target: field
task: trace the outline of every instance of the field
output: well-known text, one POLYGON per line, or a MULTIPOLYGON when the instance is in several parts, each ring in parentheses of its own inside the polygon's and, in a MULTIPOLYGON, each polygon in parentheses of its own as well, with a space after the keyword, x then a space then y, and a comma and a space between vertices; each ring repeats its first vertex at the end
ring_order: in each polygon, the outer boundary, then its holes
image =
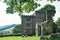
POLYGON ((8 37, 0 37, 0 40, 39 40, 41 38, 39 37, 34 37, 36 36, 29 37, 31 36, 26 37, 18 36, 12 36, 8 37))
MULTIPOLYGON (((11 36, 7 37, 0 37, 0 40, 40 40, 40 36, 36 37, 37 36, 30 36, 26 37, 18 36, 11 36)), ((60 40, 60 35, 54 38, 52 37, 50 37, 46 40, 60 40)))

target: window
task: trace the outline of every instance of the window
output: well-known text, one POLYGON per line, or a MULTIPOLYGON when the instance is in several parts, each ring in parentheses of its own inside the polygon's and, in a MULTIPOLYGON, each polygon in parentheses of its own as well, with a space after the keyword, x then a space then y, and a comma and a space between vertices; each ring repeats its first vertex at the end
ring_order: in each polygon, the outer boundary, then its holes
POLYGON ((31 21, 31 18, 30 17, 26 17, 26 21, 31 21))
POLYGON ((26 27, 30 27, 32 25, 30 23, 26 23, 26 27))
POLYGON ((29 34, 32 32, 31 29, 26 29, 26 33, 29 34))

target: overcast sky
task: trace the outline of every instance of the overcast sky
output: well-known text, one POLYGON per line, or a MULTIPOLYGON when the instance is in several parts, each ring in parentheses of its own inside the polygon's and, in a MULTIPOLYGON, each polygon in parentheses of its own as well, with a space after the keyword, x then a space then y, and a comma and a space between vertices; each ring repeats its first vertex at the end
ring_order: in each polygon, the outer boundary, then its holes
MULTIPOLYGON (((17 15, 19 14, 6 14, 6 10, 7 6, 4 2, 3 4, 3 0, 1 0, 0 3, 0 26, 11 24, 21 24, 21 20, 19 16, 17 15)), ((54 19, 55 22, 59 16, 60 18, 60 2, 56 1, 52 3, 52 6, 53 4, 56 8, 56 13, 53 19, 54 19)), ((50 3, 51 4, 50 2, 46 2, 46 0, 42 0, 44 1, 38 1, 38 3, 39 3, 43 6, 48 3, 50 3)), ((30 12, 30 14, 31 14, 31 13, 30 12)))

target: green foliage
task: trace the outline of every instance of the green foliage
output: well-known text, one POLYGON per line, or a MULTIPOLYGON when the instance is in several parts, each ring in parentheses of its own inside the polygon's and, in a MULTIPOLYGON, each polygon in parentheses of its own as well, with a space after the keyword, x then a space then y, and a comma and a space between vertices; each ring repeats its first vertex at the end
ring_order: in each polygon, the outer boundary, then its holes
MULTIPOLYGON (((28 12, 29 13, 31 11, 33 11, 38 7, 39 3, 38 5, 35 1, 37 0, 33 1, 35 0, 4 0, 4 1, 8 6, 8 8, 6 10, 7 13, 12 13, 13 15, 14 12, 18 12, 20 14, 24 12, 28 12)), ((50 5, 48 5, 49 7, 48 8, 52 7, 51 8, 51 10, 52 8, 55 13, 54 9, 54 6, 50 5)), ((46 1, 51 1, 52 2, 54 0, 48 0, 46 1)), ((47 9, 47 4, 46 7, 47 9)), ((43 7, 43 9, 44 9, 44 8, 43 7)), ((53 15, 53 14, 52 13, 52 15, 53 15)))
POLYGON ((3 35, 3 32, 0 32, 0 35, 3 35))
POLYGON ((60 32, 60 17, 59 16, 56 22, 57 26, 57 32, 60 32))
POLYGON ((60 26, 60 16, 56 22, 57 26, 60 26))
POLYGON ((10 7, 8 7, 6 11, 8 13, 9 13, 13 14, 13 9, 10 7))
POLYGON ((13 8, 14 12, 22 13, 23 12, 22 8, 20 4, 17 5, 13 8))
POLYGON ((23 5, 23 10, 24 8, 25 12, 27 12, 30 13, 28 12, 35 10, 33 9, 37 8, 37 3, 34 3, 34 1, 30 2, 26 2, 24 6, 23 5))
POLYGON ((55 34, 53 37, 52 35, 47 39, 50 40, 60 40, 60 34, 55 34), (55 36, 55 37, 54 38, 54 36, 55 36))
POLYGON ((47 20, 47 22, 43 24, 44 30, 44 34, 48 34, 48 35, 52 33, 56 33, 57 31, 57 26, 54 22, 49 20, 48 22, 47 20))
POLYGON ((0 36, 6 35, 10 35, 12 33, 9 31, 1 31, 0 34, 0 36))
POLYGON ((44 34, 47 35, 48 35, 52 33, 52 25, 53 25, 52 21, 49 21, 43 24, 44 30, 44 34))
POLYGON ((57 32, 59 32, 60 34, 60 28, 57 28, 57 32))
POLYGON ((44 25, 44 34, 50 34, 54 32, 56 32, 56 26, 54 26, 55 24, 53 21, 52 17, 55 15, 56 9, 55 11, 55 6, 48 4, 47 5, 46 4, 43 8, 39 9, 45 13, 47 13, 47 17, 48 23, 47 21, 44 25))
POLYGON ((21 25, 16 25, 12 30, 13 35, 14 34, 17 34, 21 32, 21 25))
POLYGON ((50 13, 49 16, 50 14, 52 18, 55 14, 56 10, 55 11, 55 6, 48 4, 47 4, 42 8, 41 9, 42 11, 46 13, 46 11, 50 10, 49 13, 50 13))
POLYGON ((52 2, 57 0, 55 0, 46 0, 49 1, 52 3, 54 3, 52 2))
POLYGON ((38 6, 37 2, 36 4, 34 0, 4 0, 5 3, 9 6, 6 11, 8 13, 15 13, 13 12, 23 13, 24 11, 30 13, 28 12, 32 11, 38 7, 38 6))

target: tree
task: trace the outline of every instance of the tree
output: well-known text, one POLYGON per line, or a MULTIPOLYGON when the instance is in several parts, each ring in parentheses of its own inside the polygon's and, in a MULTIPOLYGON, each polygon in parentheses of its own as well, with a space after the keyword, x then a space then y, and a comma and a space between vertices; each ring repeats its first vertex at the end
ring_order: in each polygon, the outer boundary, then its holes
POLYGON ((59 16, 56 22, 57 26, 60 26, 60 18, 59 16))
POLYGON ((52 33, 52 21, 49 21, 45 23, 44 22, 43 26, 44 30, 43 28, 44 32, 44 35, 48 35, 52 33))
POLYGON ((55 0, 46 0, 49 1, 52 3, 54 3, 52 2, 57 0, 55 0))
POLYGON ((32 11, 38 7, 38 4, 33 0, 4 0, 4 1, 8 6, 7 10, 5 11, 8 13, 12 13, 13 15, 14 12, 18 12, 20 14, 24 12, 24 11, 30 13, 28 12, 32 11))
POLYGON ((44 25, 43 23, 44 31, 45 36, 47 33, 47 35, 53 33, 57 33, 57 23, 56 25, 53 21, 50 21, 46 22, 44 25))
POLYGON ((52 15, 49 17, 53 17, 55 15, 56 9, 55 11, 55 6, 50 4, 47 4, 39 10, 43 11, 45 14, 47 10, 48 17, 50 15, 52 15), (51 14, 49 14, 49 13, 50 13, 51 14))
POLYGON ((60 17, 59 16, 56 22, 57 26, 57 32, 60 32, 60 17))
POLYGON ((0 36, 4 35, 3 32, 0 32, 0 36))
POLYGON ((12 33, 15 34, 21 33, 21 25, 20 24, 16 25, 12 30, 12 33))
POLYGON ((42 25, 43 26, 44 34, 51 34, 53 31, 54 33, 54 31, 56 28, 54 25, 53 19, 51 18, 55 15, 56 9, 55 11, 55 6, 48 4, 46 5, 40 9, 38 9, 46 14, 47 12, 47 19, 46 18, 44 19, 48 20, 47 22, 42 25), (53 30, 53 26, 55 29, 53 30))
MULTIPOLYGON (((26 12, 30 13, 28 12, 33 11, 38 7, 39 3, 38 5, 35 1, 37 0, 4 0, 4 1, 8 6, 8 7, 6 11, 8 13, 14 14, 12 13, 17 12, 20 14, 24 12, 26 12)), ((54 1, 52 0, 46 0, 49 1, 54 1)))

